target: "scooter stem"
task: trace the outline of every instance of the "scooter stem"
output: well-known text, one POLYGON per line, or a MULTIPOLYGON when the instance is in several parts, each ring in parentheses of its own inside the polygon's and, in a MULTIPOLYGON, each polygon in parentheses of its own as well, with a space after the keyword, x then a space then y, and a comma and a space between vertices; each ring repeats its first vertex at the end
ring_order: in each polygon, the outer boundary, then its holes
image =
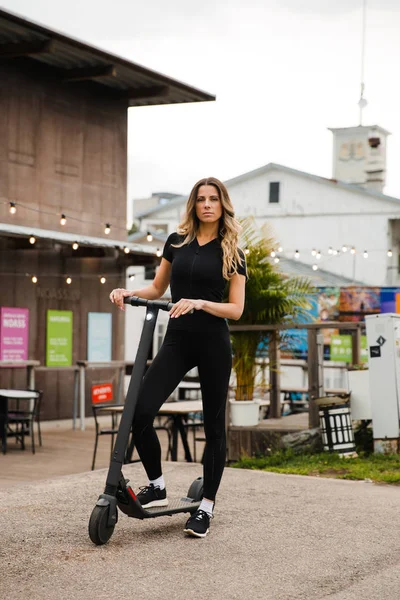
POLYGON ((148 302, 147 307, 144 324, 133 369, 122 415, 106 481, 105 494, 115 496, 120 478, 126 450, 127 448, 133 419, 137 403, 142 380, 150 350, 159 309, 156 303, 148 302))

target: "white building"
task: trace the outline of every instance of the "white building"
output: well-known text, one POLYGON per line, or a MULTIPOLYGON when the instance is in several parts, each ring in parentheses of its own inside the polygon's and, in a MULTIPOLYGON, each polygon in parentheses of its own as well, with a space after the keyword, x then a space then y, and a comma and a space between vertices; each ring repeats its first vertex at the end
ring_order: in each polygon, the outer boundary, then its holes
MULTIPOLYGON (((282 257, 292 258, 296 255, 301 262, 311 266, 315 264, 322 269, 352 282, 380 286, 400 285, 399 264, 400 238, 400 199, 382 194, 386 172, 386 139, 389 132, 377 126, 371 127, 360 126, 351 128, 333 129, 333 179, 328 179, 272 163, 224 182, 228 189, 238 217, 254 216, 258 225, 268 222, 272 227, 279 245, 283 248, 282 257)), ((178 196, 136 215, 142 231, 162 231, 168 234, 176 229, 185 208, 187 196, 178 196)))

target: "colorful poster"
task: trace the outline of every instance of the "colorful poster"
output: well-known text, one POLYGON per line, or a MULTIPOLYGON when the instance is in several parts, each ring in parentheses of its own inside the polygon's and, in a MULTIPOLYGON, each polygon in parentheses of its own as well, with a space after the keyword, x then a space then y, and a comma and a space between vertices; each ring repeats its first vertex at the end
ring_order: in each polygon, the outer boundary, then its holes
POLYGON ((381 288, 375 287, 360 287, 350 286, 352 287, 340 288, 340 321, 354 321, 358 322, 364 320, 365 315, 380 313, 381 311, 381 288))
POLYGON ((317 302, 318 310, 318 320, 323 322, 324 321, 334 321, 338 320, 339 314, 339 308, 340 288, 335 288, 323 288, 318 296, 317 302))
POLYGON ((29 309, 5 307, 1 307, 0 312, 0 360, 9 361, 28 360, 29 323, 29 309))
POLYGON ((73 315, 72 311, 47 310, 47 328, 46 351, 46 366, 72 366, 72 335, 73 315))
POLYGON ((400 289, 395 287, 390 287, 386 288, 382 288, 380 294, 380 299, 381 313, 396 313, 397 297, 400 293, 400 289))
MULTIPOLYGON (((330 360, 339 362, 352 363, 352 335, 331 335, 330 360)), ((361 363, 365 363, 368 362, 368 358, 367 341, 366 336, 361 336, 361 363)))
POLYGON ((112 351, 112 313, 104 313, 90 312, 88 315, 88 343, 87 360, 94 362, 107 362, 111 361, 112 351))
POLYGON ((307 330, 291 329, 282 332, 281 343, 281 357, 284 358, 306 360, 308 351, 308 335, 307 330))

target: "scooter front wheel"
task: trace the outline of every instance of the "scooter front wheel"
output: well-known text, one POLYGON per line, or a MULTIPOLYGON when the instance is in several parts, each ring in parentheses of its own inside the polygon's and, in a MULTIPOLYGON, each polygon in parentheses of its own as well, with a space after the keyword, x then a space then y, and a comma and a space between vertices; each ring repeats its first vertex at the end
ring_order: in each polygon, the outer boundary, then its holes
POLYGON ((96 505, 93 510, 90 519, 88 528, 89 532, 89 536, 92 542, 97 545, 105 545, 111 537, 114 531, 115 525, 108 526, 108 522, 109 506, 98 506, 96 505))

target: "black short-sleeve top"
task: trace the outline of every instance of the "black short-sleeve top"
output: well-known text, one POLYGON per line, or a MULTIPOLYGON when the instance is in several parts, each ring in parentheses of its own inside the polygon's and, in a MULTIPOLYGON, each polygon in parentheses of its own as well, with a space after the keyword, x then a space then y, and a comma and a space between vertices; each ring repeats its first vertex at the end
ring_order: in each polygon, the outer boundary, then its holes
MULTIPOLYGON (((216 238, 208 243, 200 246, 196 238, 189 244, 177 248, 172 244, 180 244, 184 238, 176 232, 168 237, 163 250, 163 257, 172 264, 170 283, 172 302, 177 302, 182 298, 201 299, 213 302, 222 302, 227 281, 222 275, 223 257, 220 240, 216 238)), ((227 320, 210 314, 204 311, 194 311, 194 313, 182 316, 176 319, 170 319, 169 328, 176 329, 184 329, 195 331, 213 330, 220 327, 227 329, 227 320)), ((237 267, 237 273, 247 276, 245 254, 239 249, 241 263, 237 267)))

